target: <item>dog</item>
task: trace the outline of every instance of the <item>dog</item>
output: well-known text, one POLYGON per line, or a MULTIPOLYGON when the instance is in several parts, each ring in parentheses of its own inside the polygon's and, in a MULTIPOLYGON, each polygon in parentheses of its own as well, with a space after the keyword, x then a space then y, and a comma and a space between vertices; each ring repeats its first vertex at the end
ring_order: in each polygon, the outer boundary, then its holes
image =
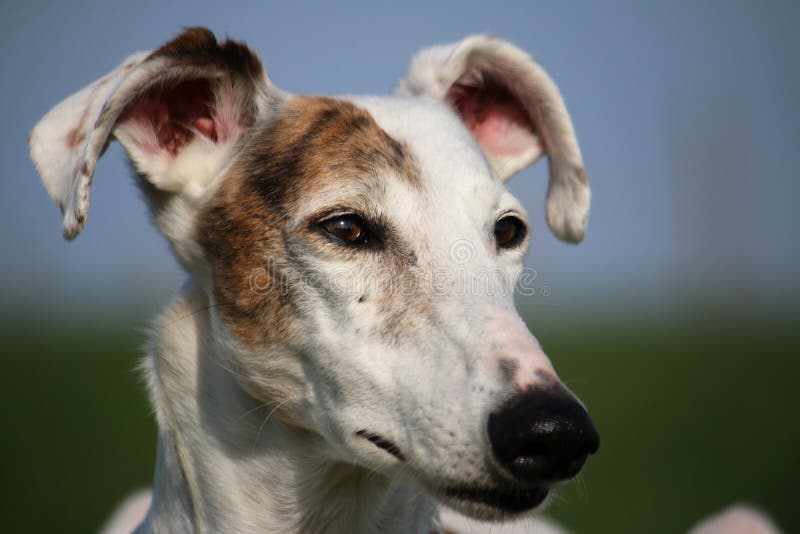
POLYGON ((29 140, 32 158, 49 193, 63 212, 63 236, 73 240, 86 224, 90 187, 99 157, 114 138, 125 148, 156 228, 165 236, 189 279, 156 321, 143 367, 158 422, 158 452, 152 496, 143 495, 121 513, 138 532, 456 532, 478 519, 491 532, 519 531, 517 521, 540 509, 554 489, 577 474, 599 445, 599 435, 584 405, 562 384, 544 352, 514 309, 513 294, 529 244, 528 215, 503 184, 546 153, 550 169, 545 218, 557 238, 577 244, 584 237, 591 194, 573 126, 557 86, 529 55, 506 41, 479 35, 417 53, 393 96, 332 98, 290 95, 273 85, 256 54, 239 41, 218 41, 210 30, 191 27, 155 51, 131 55, 115 70, 57 105, 35 127, 29 140))

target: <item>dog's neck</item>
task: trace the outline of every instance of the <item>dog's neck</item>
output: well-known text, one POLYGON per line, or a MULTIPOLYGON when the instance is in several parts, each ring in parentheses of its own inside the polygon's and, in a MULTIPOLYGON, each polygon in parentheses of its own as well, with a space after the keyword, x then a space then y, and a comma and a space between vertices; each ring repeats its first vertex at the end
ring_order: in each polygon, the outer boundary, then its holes
POLYGON ((151 510, 139 531, 148 532, 301 532, 430 532, 435 508, 425 497, 401 481, 391 479, 358 467, 325 459, 325 442, 313 433, 288 427, 269 415, 272 407, 256 401, 241 388, 232 370, 226 368, 221 346, 213 340, 208 299, 200 289, 188 285, 158 321, 146 368, 159 425, 158 457, 151 510))

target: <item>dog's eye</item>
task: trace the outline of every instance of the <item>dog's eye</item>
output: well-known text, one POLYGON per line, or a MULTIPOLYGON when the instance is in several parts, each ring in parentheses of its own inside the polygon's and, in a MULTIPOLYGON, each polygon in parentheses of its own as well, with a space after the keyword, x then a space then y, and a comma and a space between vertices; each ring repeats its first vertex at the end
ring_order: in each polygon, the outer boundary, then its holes
POLYGON ((326 220, 319 224, 327 232, 333 236, 349 244, 359 245, 366 244, 368 240, 368 235, 364 221, 359 217, 355 215, 341 215, 326 220))
POLYGON ((494 232, 496 242, 499 248, 512 248, 520 243, 525 237, 527 230, 525 224, 518 217, 509 215, 500 219, 495 223, 494 232))

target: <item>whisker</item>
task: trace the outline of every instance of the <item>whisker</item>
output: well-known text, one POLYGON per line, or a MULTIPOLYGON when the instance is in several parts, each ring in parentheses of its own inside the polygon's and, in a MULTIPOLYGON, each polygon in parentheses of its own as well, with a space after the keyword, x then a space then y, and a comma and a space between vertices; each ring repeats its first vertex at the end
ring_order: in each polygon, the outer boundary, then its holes
POLYGON ((258 404, 254 407, 247 410, 243 413, 234 419, 231 423, 235 424, 242 420, 246 416, 262 408, 264 408, 274 403, 267 402, 263 402, 258 404))
POLYGON ((221 303, 215 303, 196 309, 191 312, 165 324, 164 327, 172 327, 177 323, 189 318, 193 317, 200 313, 211 310, 215 308, 226 306, 233 306, 236 304, 232 302, 223 302, 221 303))
POLYGON ((261 424, 255 437, 252 445, 253 449, 254 449, 266 424, 275 412, 282 406, 292 401, 297 400, 302 398, 302 396, 298 396, 285 399, 277 404, 268 414, 264 420, 261 424))

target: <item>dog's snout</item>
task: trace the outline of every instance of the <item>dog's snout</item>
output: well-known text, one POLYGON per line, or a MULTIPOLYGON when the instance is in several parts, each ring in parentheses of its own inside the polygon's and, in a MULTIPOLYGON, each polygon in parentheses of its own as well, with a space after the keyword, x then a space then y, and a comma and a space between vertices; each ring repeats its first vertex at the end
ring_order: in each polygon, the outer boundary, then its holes
POLYGON ((579 472, 589 454, 596 452, 599 446, 599 435, 587 411, 562 385, 544 390, 530 390, 513 398, 498 410, 489 415, 488 433, 492 451, 497 461, 515 477, 528 482, 553 482, 570 478, 579 472))

